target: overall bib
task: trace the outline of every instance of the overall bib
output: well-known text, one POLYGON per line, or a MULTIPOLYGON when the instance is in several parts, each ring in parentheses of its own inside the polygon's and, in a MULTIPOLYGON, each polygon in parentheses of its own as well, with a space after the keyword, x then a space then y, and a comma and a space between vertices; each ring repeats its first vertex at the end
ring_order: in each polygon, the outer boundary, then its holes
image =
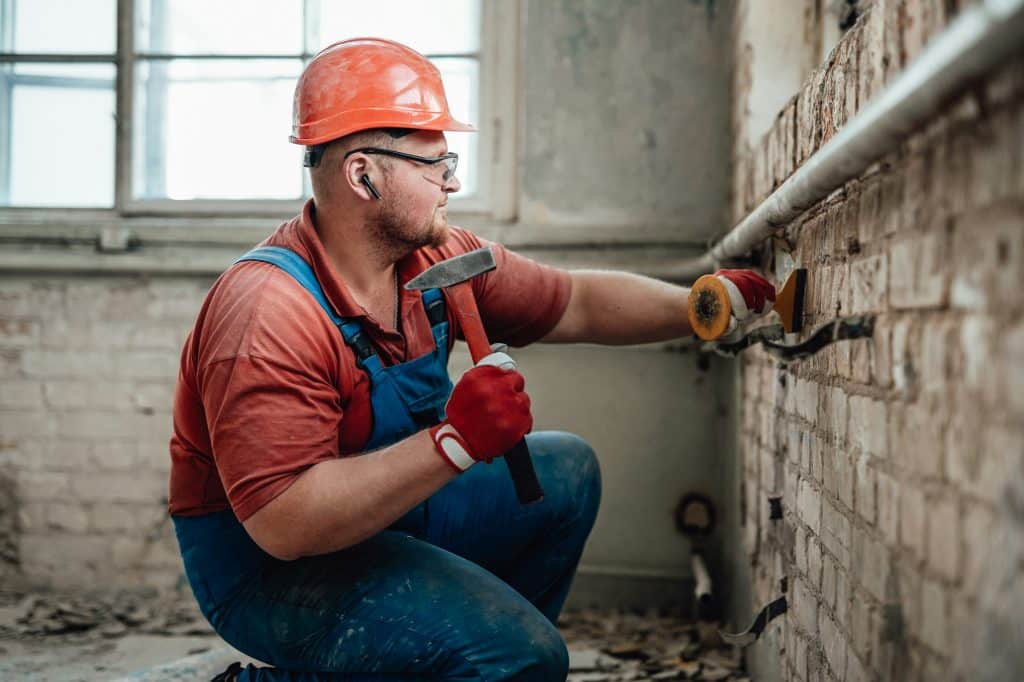
MULTIPOLYGON (((230 510, 198 517, 173 517, 188 580, 204 615, 223 639, 245 654, 278 667, 247 667, 238 673, 241 680, 564 680, 568 663, 564 644, 554 626, 597 512, 601 479, 593 451, 580 438, 564 432, 544 432, 526 437, 546 496, 541 503, 520 507, 505 467, 478 464, 456 478, 383 531, 365 541, 333 553, 283 561, 270 556, 254 542, 230 510)), ((436 347, 429 354, 385 368, 357 321, 340 318, 329 304, 310 266, 297 254, 281 247, 258 247, 239 259, 268 262, 288 272, 314 297, 338 329, 370 380, 373 427, 365 451, 386 447, 444 419, 444 407, 453 387, 447 373, 449 327, 443 295, 437 289, 422 292, 436 347)))

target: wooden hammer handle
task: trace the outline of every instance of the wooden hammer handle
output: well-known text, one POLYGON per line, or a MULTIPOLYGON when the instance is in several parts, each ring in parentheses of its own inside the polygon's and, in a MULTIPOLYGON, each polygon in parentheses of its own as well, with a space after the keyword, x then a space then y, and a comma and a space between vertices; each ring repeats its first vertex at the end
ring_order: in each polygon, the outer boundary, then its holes
MULTIPOLYGON (((491 347, 482 323, 470 283, 466 281, 446 288, 454 304, 455 314, 467 343, 474 365, 491 353, 491 347)), ((535 471, 525 438, 523 438, 503 457, 511 475, 519 502, 524 505, 543 500, 544 493, 535 471)))

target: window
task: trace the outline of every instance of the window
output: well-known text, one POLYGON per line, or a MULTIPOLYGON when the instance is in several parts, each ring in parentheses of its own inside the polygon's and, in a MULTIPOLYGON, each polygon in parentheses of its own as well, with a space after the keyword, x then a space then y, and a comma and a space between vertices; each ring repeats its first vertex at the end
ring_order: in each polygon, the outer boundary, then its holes
POLYGON ((496 186, 511 176, 511 127, 500 120, 514 120, 514 110, 494 115, 513 102, 515 31, 518 10, 515 2, 487 3, 479 0, 165 0, 0 0, 0 207, 108 209, 123 218, 149 214, 285 214, 294 211, 310 193, 308 175, 301 166, 302 148, 289 143, 293 86, 304 65, 322 47, 345 38, 370 35, 398 40, 426 54, 440 69, 454 116, 477 125, 479 133, 448 133, 450 148, 460 154, 459 176, 464 188, 453 200, 453 208, 508 217, 509 191, 496 186), (506 168, 494 167, 503 148, 506 168))

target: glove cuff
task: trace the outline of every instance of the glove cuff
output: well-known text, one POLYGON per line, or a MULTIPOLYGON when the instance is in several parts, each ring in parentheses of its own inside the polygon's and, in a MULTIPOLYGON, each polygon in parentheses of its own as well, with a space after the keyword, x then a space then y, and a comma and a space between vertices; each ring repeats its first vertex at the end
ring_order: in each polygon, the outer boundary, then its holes
POLYGON ((469 446, 459 432, 450 424, 446 422, 434 427, 430 430, 431 437, 438 452, 447 463, 460 474, 477 462, 469 453, 469 446))

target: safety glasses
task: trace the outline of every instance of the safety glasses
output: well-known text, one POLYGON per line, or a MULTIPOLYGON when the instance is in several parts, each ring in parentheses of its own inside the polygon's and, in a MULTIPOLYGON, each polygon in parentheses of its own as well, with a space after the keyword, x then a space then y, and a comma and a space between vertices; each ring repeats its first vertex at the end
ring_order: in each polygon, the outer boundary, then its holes
POLYGON ((426 157, 390 149, 370 147, 353 149, 346 153, 344 158, 356 153, 372 154, 389 156, 433 166, 440 163, 444 164, 445 169, 442 175, 442 182, 448 182, 455 174, 458 163, 458 153, 449 152, 441 156, 435 157, 426 157))

